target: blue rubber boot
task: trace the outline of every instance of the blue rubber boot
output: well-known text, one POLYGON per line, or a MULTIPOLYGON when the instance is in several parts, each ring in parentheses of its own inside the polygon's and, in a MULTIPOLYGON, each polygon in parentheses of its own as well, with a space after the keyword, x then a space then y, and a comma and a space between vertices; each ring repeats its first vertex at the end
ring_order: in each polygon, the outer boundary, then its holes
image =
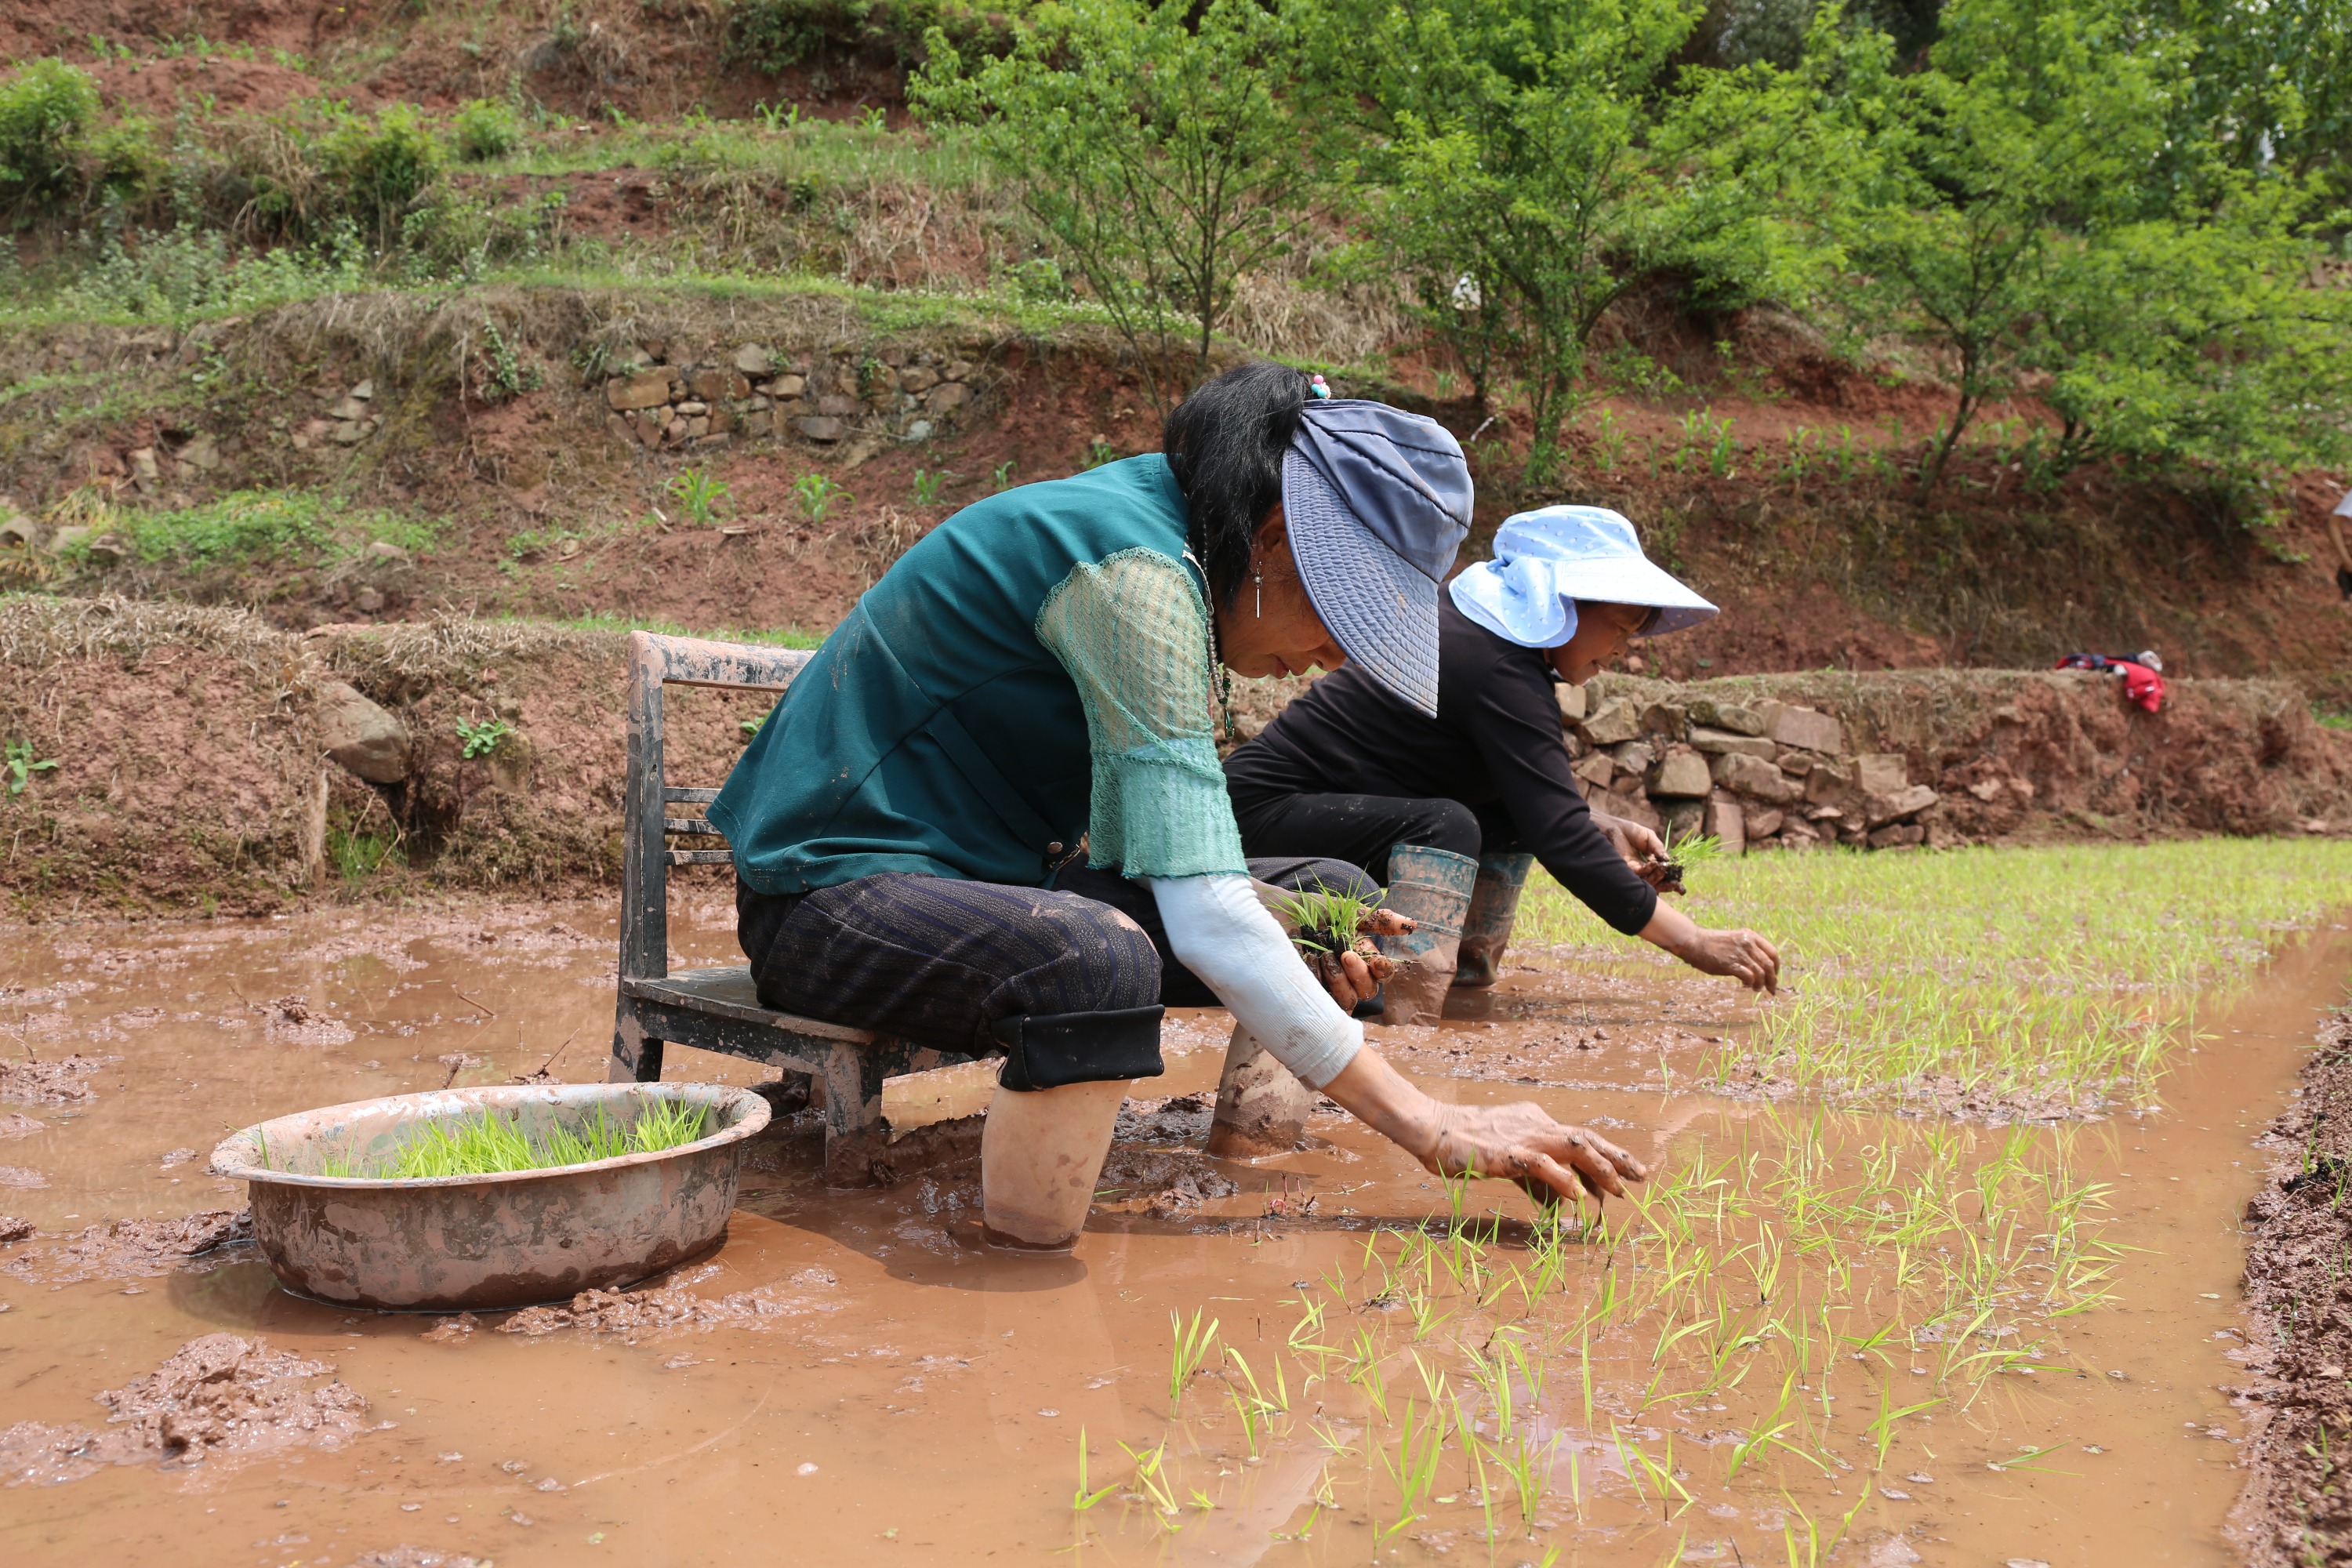
POLYGON ((1534 858, 1528 853, 1487 853, 1479 859, 1475 888, 1465 917, 1454 984, 1456 989, 1494 986, 1534 858))
POLYGON ((1454 976, 1465 917, 1469 908, 1479 863, 1469 857, 1425 846, 1400 846, 1391 850, 1388 894, 1383 906, 1416 921, 1416 930, 1408 935, 1378 937, 1377 943, 1399 966, 1383 986, 1382 1023, 1391 1026, 1436 1022, 1454 976))

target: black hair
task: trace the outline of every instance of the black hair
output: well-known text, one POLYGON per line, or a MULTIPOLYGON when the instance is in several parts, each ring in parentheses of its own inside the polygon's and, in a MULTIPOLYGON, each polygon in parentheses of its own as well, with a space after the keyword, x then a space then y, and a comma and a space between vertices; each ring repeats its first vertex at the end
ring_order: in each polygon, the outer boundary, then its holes
POLYGON ((1230 369, 1202 384, 1168 415, 1163 426, 1163 450, 1190 512, 1187 541, 1208 582, 1213 605, 1230 605, 1247 574, 1255 534, 1282 498, 1282 465, 1310 390, 1306 374, 1270 361, 1255 361, 1230 369))

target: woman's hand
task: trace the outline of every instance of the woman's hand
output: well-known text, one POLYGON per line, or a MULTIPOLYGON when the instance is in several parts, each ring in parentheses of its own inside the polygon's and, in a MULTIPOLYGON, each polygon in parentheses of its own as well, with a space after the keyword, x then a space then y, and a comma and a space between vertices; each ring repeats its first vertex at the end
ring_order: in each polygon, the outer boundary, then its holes
POLYGON ((1577 1200, 1581 1194, 1624 1196, 1624 1181, 1644 1181, 1647 1170, 1627 1152, 1585 1129, 1557 1121, 1533 1101, 1495 1107, 1438 1106, 1439 1127, 1429 1151, 1419 1155, 1423 1167, 1441 1176, 1495 1176, 1514 1181, 1540 1204, 1577 1200))
POLYGON ((1583 1194, 1623 1196, 1626 1182, 1646 1180, 1647 1171, 1632 1154, 1585 1129, 1559 1122, 1531 1101, 1492 1107, 1467 1107, 1436 1102, 1396 1072, 1376 1050, 1367 1045, 1321 1092, 1407 1151, 1433 1173, 1448 1176, 1474 1175, 1511 1180, 1542 1205, 1576 1200, 1583 1194))
POLYGON ((1749 929, 1717 930, 1700 928, 1687 950, 1677 954, 1686 963, 1704 973, 1732 977, 1751 990, 1776 993, 1779 963, 1777 950, 1766 938, 1749 929))
POLYGON ((1594 824, 1631 868, 1648 881, 1664 873, 1660 868, 1667 858, 1666 846, 1656 833, 1637 822, 1597 812, 1591 814, 1594 824))
POLYGON ((1703 973, 1733 977, 1750 989, 1770 993, 1778 991, 1779 954, 1771 942, 1749 929, 1713 930, 1702 927, 1661 900, 1649 923, 1638 934, 1703 973))
POLYGON ((1385 909, 1368 910, 1359 925, 1359 941, 1349 951, 1302 952, 1302 957, 1343 1012, 1351 1012, 1360 1004, 1370 1001, 1395 968, 1395 962, 1371 946, 1364 936, 1408 934, 1416 928, 1412 920, 1385 909))

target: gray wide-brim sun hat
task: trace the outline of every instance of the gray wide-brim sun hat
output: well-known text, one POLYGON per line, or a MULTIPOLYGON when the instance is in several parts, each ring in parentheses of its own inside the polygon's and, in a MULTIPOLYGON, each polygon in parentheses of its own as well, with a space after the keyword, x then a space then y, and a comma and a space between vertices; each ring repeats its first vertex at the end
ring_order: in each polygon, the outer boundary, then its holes
POLYGON ((1466 568, 1449 586, 1457 607, 1481 626, 1521 646, 1545 648, 1561 647, 1574 635, 1577 625, 1576 601, 1646 606, 1655 611, 1638 636, 1655 637, 1698 624, 1717 615, 1717 607, 1645 557, 1632 522, 1613 510, 1560 504, 1511 516, 1496 532, 1493 559, 1466 568))
POLYGON ((1401 700, 1434 718, 1438 693, 1438 592, 1471 525, 1475 489, 1460 444, 1431 419, 1370 400, 1335 399, 1307 403, 1282 467, 1283 504, 1294 555, 1315 611, 1349 658, 1401 700))

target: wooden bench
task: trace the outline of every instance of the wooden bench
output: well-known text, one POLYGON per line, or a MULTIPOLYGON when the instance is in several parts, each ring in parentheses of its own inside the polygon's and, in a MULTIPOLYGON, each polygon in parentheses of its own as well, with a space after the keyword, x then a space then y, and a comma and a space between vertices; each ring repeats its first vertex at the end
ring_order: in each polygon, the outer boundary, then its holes
POLYGON ((612 1081, 655 1081, 661 1077, 665 1041, 765 1063, 806 1079, 825 1119, 825 1179, 837 1186, 872 1185, 889 1170, 882 1156, 890 1135, 881 1110, 885 1079, 975 1059, 863 1030, 776 1011, 761 1004, 747 964, 669 972, 667 903, 668 868, 677 864, 732 864, 718 828, 699 815, 671 816, 671 805, 706 806, 719 790, 668 785, 664 764, 664 688, 670 685, 782 692, 811 657, 810 653, 635 632, 630 636, 624 864, 615 1027, 609 1077, 612 1081), (693 847, 671 847, 673 836, 693 847))

